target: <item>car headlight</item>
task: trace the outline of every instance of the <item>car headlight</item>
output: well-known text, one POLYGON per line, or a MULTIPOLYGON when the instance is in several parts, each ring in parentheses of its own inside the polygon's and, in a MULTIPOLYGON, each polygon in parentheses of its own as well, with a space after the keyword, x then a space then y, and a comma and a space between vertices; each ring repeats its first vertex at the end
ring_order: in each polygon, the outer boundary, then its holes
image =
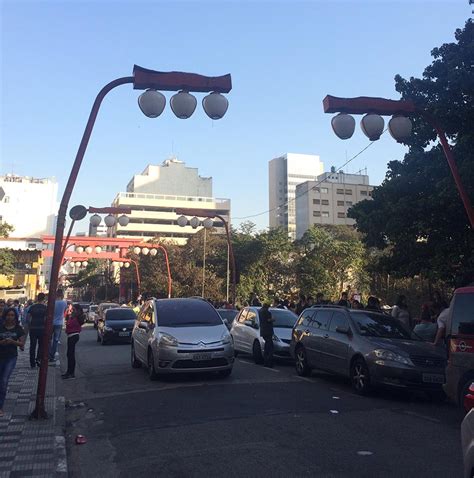
POLYGON ((111 327, 107 326, 105 326, 104 329, 104 331, 108 332, 112 332, 113 330, 111 327))
POLYGON ((222 335, 221 340, 224 345, 232 343, 232 336, 228 333, 226 332, 222 335))
POLYGON ((160 345, 168 346, 172 346, 173 347, 178 346, 178 340, 174 337, 171 335, 165 333, 161 333, 163 334, 160 334, 160 345))
POLYGON ((391 362, 395 362, 400 363, 405 365, 409 365, 413 366, 413 365, 412 361, 408 358, 396 353, 389 350, 381 349, 377 349, 373 352, 376 357, 385 361, 391 362))
POLYGON ((280 340, 280 338, 274 334, 273 335, 272 340, 275 342, 279 342, 280 340))

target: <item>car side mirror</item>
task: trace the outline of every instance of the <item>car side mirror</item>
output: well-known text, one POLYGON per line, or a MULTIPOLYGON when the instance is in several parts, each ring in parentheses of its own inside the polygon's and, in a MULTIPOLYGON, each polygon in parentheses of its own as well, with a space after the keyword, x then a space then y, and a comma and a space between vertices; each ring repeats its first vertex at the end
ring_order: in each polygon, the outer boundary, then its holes
POLYGON ((336 327, 336 332, 341 334, 348 335, 348 336, 351 335, 351 329, 348 327, 343 327, 340 326, 336 327))

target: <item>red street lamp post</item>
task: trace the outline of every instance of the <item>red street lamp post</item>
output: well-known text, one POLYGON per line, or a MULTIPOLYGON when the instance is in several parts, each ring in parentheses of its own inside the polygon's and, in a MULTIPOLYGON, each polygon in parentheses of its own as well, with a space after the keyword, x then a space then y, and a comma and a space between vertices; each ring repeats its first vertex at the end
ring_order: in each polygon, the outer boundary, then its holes
MULTIPOLYGON (((183 227, 186 225, 187 221, 186 215, 203 217, 208 218, 217 218, 223 222, 225 228, 229 254, 232 265, 232 304, 235 305, 236 297, 236 271, 235 258, 233 250, 232 243, 230 235, 230 231, 228 223, 223 216, 217 214, 210 210, 203 209, 185 208, 178 208, 174 211, 179 215, 183 215, 181 216, 184 217, 183 223, 179 222, 181 218, 178 218, 178 224, 183 227)), ((194 227, 193 221, 195 217, 190 221, 190 225, 194 227)), ((196 226, 200 224, 198 219, 196 226)))
MULTIPOLYGON (((231 76, 227 75, 216 77, 209 77, 192 73, 174 72, 161 72, 147 69, 134 65, 133 75, 116 79, 104 86, 99 92, 92 107, 62 198, 59 208, 56 229, 47 308, 44 343, 48 344, 52 331, 56 291, 57 290, 66 215, 68 206, 101 104, 106 95, 116 87, 127 84, 132 84, 134 89, 147 90, 139 97, 139 107, 146 116, 154 118, 161 114, 165 105, 164 96, 157 90, 168 91, 180 91, 171 98, 171 107, 176 116, 183 119, 189 118, 193 113, 196 107, 196 99, 188 92, 206 92, 211 93, 203 99, 203 107, 207 115, 213 119, 221 119, 227 111, 227 99, 220 93, 228 93, 232 89, 231 76)), ((45 397, 48 368, 48 346, 43 348, 39 375, 35 410, 31 413, 31 418, 47 418, 45 407, 45 397)))
POLYGON ((405 142, 411 133, 411 121, 406 117, 417 115, 423 117, 433 128, 437 134, 457 188, 467 214, 471 226, 474 230, 474 211, 459 174, 452 150, 447 140, 445 132, 434 118, 426 111, 418 107, 412 100, 392 100, 381 98, 368 97, 342 98, 327 95, 323 101, 324 113, 340 113, 332 119, 332 126, 335 133, 342 139, 349 139, 354 132, 355 122, 349 114, 366 114, 360 123, 364 132, 372 141, 378 139, 383 130, 384 122, 380 115, 394 115, 389 123, 389 129, 392 136, 399 142, 405 142))

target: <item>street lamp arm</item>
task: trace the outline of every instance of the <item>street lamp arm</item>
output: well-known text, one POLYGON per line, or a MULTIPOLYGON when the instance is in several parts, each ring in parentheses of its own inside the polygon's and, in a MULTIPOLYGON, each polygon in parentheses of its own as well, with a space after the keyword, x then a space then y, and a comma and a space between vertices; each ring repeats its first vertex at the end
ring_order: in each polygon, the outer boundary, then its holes
POLYGON ((48 358, 49 342, 52 332, 53 320, 59 271, 62 261, 62 251, 65 221, 69 202, 83 159, 101 104, 105 96, 113 89, 124 84, 133 83, 134 77, 130 76, 116 79, 106 85, 101 89, 96 98, 93 105, 72 167, 71 172, 62 197, 58 213, 52 263, 46 317, 45 331, 42 344, 42 353, 40 370, 39 372, 36 405, 31 417, 36 419, 47 418, 47 414, 45 408, 45 400, 46 384, 48 369, 48 358))

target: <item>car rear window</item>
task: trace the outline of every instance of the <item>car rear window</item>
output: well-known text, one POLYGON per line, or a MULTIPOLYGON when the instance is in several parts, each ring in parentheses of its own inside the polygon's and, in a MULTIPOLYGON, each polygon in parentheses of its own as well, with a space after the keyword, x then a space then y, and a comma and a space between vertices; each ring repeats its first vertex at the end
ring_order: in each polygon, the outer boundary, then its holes
POLYGON ((205 326, 212 326, 223 325, 222 319, 214 308, 205 301, 196 299, 197 300, 168 299, 170 300, 159 300, 155 301, 157 314, 157 322, 158 326, 169 327, 182 327, 205 326))
POLYGON ((452 316, 452 334, 459 334, 474 335, 474 294, 456 294, 454 300, 452 316))
POLYGON ((135 320, 136 316, 132 309, 126 308, 109 309, 110 309, 106 311, 105 319, 108 320, 135 320))

